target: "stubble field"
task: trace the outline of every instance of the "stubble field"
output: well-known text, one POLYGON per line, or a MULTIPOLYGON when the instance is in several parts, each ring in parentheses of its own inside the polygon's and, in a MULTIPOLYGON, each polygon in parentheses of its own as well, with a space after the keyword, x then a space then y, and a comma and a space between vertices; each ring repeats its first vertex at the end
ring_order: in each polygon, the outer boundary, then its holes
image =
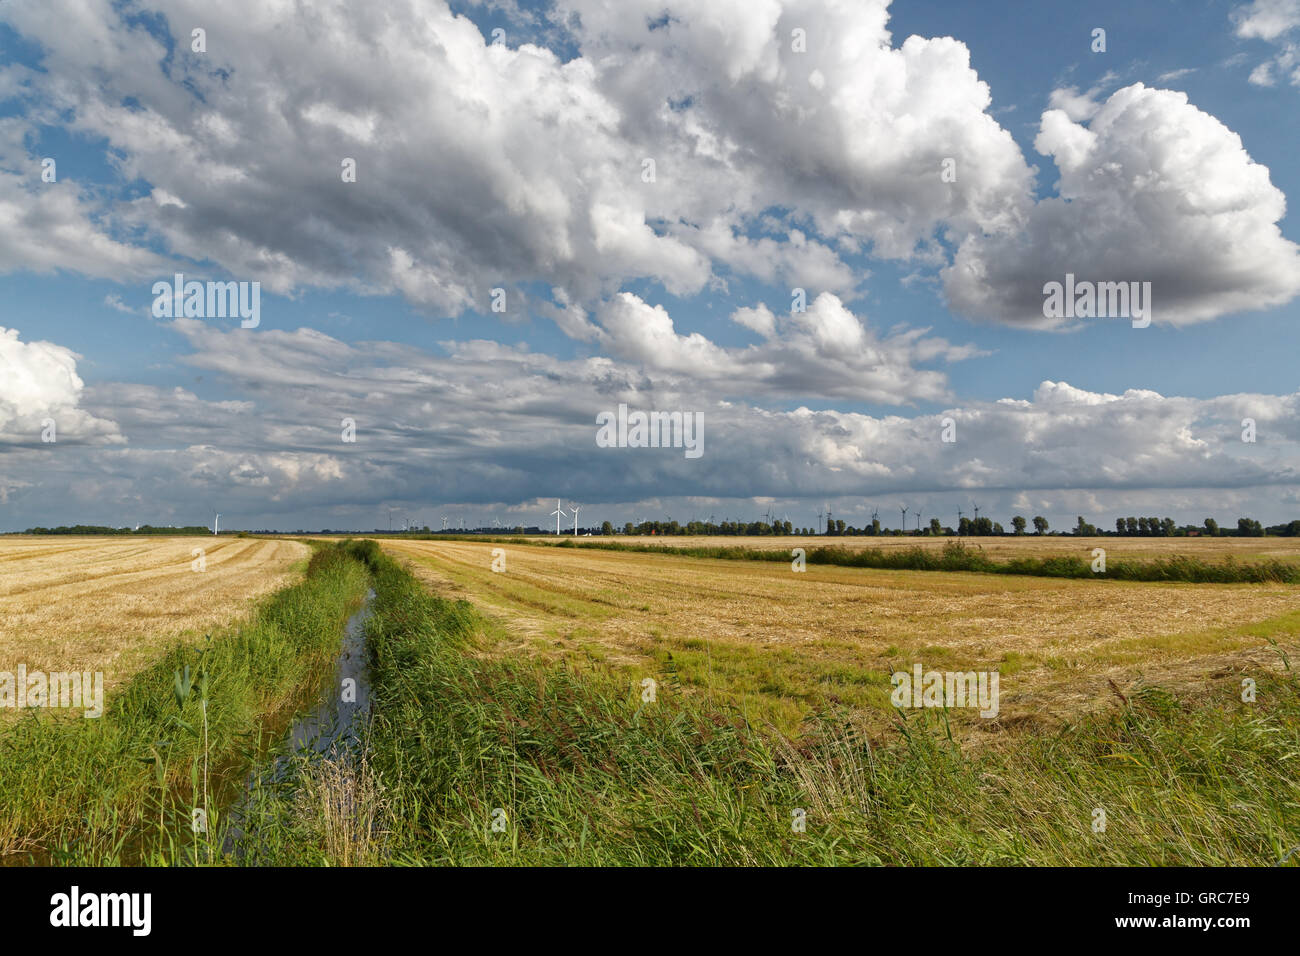
MULTIPOLYGON (((866 549, 899 550, 917 547, 939 551, 949 542, 959 540, 968 546, 981 548, 989 557, 999 561, 1025 557, 1040 558, 1072 555, 1089 558, 1094 548, 1105 549, 1109 558, 1147 560, 1178 555, 1194 556, 1212 562, 1231 560, 1242 562, 1277 560, 1300 562, 1300 537, 1085 537, 1027 534, 1023 536, 976 537, 924 536, 690 536, 624 535, 575 539, 580 543, 616 542, 621 544, 673 548, 712 547, 774 549, 833 547, 856 551, 866 549)), ((526 536, 529 541, 555 543, 555 535, 526 536)))
POLYGON ((184 634, 198 634, 226 624, 250 609, 263 597, 297 580, 309 549, 296 541, 229 538, 60 537, 0 537, 0 670, 14 671, 19 663, 31 670, 54 671, 69 669, 103 672, 106 690, 119 686, 184 634), (203 549, 204 571, 195 571, 195 548, 203 549))
MULTIPOLYGON (((525 653, 623 669, 632 681, 645 675, 678 680, 698 692, 724 697, 751 715, 793 733, 805 717, 842 705, 884 720, 889 710, 890 673, 919 663, 927 669, 1000 671, 1002 711, 997 722, 964 721, 984 729, 1026 722, 1060 723, 1147 682, 1231 695, 1242 677, 1281 665, 1270 639, 1286 646, 1300 634, 1300 589, 1287 585, 1221 585, 1056 579, 1008 575, 877 570, 814 565, 796 574, 788 563, 715 560, 682 556, 462 542, 387 540, 383 546, 410 565, 439 594, 471 600, 493 623, 489 654, 525 653), (505 572, 492 571, 492 548, 505 550, 505 572)), ((1131 544, 1127 540, 1050 539, 1002 542, 988 549, 1002 557, 1024 556, 1027 549, 1090 548, 1096 540, 1112 554, 1131 544)), ((1232 553, 1239 561, 1274 552, 1300 557, 1291 541, 1207 541, 1215 553, 1232 553)), ((1132 556, 1164 552, 1163 542, 1133 542, 1132 556)), ((757 539, 755 547, 797 547, 797 539, 757 539)), ((1196 543, 1183 540, 1182 551, 1210 558, 1196 543)), ((857 539, 911 546, 917 539, 857 539)))

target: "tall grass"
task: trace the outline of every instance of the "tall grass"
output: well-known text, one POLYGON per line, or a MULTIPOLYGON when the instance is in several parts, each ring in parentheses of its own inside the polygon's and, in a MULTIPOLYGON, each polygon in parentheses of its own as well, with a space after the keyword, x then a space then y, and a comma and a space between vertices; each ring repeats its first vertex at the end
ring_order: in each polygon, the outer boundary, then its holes
POLYGON ((244 624, 195 646, 178 645, 109 700, 101 718, 89 720, 33 710, 0 734, 0 854, 26 855, 43 862, 127 862, 139 860, 210 859, 217 807, 208 806, 208 834, 192 832, 192 808, 204 806, 210 768, 217 793, 239 787, 249 762, 263 748, 265 728, 282 722, 305 691, 316 689, 320 668, 337 646, 341 625, 365 595, 367 569, 339 547, 325 547, 311 557, 304 580, 271 596, 244 624), (191 671, 206 675, 206 687, 191 695, 191 671))
POLYGON ((389 860, 417 864, 598 865, 977 864, 1269 864, 1300 841, 1300 788, 1290 768, 1300 755, 1300 687, 1293 676, 1261 681, 1258 705, 1241 704, 1228 693, 1217 703, 1193 705, 1152 686, 1128 698, 1121 708, 1050 735, 1008 733, 973 752, 952 741, 941 712, 900 712, 895 733, 872 740, 845 714, 824 715, 793 742, 701 697, 678 694, 670 678, 661 683, 654 703, 616 678, 535 661, 490 659, 473 652, 478 621, 470 605, 437 599, 387 556, 372 559, 377 594, 369 629, 375 714, 370 761, 385 784, 389 860), (1094 831, 1098 807, 1106 812, 1105 831, 1094 831))

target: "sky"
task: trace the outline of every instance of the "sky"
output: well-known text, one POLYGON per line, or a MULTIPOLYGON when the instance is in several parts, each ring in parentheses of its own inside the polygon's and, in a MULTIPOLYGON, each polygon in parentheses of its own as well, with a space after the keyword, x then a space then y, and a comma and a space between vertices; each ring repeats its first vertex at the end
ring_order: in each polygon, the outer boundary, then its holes
POLYGON ((1130 515, 1275 523, 1300 517, 1300 231, 1286 201, 1300 192, 1300 0, 975 4, 926 0, 557 0, 553 3, 317 0, 0 0, 0 532, 53 524, 210 524, 218 511, 224 528, 373 530, 393 523, 552 526, 557 499, 587 526, 606 521, 784 518, 811 527, 826 508, 851 524, 934 517, 1044 515, 1056 529, 1130 515), (696 422, 700 452, 602 440, 598 420, 622 407, 696 422), (1052 309, 1052 283, 1110 290, 1094 309, 1052 309), (248 317, 213 308, 208 283, 242 283, 248 317))

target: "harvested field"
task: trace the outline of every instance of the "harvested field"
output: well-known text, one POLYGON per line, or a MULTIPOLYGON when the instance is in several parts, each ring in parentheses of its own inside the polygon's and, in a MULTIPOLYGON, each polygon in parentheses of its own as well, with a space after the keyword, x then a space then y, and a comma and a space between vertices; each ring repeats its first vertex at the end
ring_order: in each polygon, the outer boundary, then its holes
POLYGON ((117 686, 154 659, 172 641, 185 633, 197 633, 229 623, 249 610, 261 597, 296 580, 310 549, 296 541, 229 538, 59 537, 4 537, 0 539, 0 670, 12 671, 21 663, 31 670, 54 671, 66 669, 103 671, 106 689, 117 686), (206 570, 199 572, 192 568, 194 548, 203 548, 206 570))
MULTIPOLYGON (((1216 563, 1229 559, 1241 562, 1272 560, 1300 562, 1300 537, 1167 537, 1082 537, 1027 534, 1023 536, 972 537, 929 536, 686 536, 619 535, 612 537, 577 538, 579 544, 607 542, 675 548, 717 547, 777 549, 831 547, 859 550, 871 548, 886 550, 919 547, 940 551, 947 542, 960 541, 969 547, 979 547, 990 558, 1000 561, 1029 557, 1074 556, 1089 559, 1094 548, 1104 548, 1110 559, 1151 559, 1181 555, 1216 563)), ((555 544, 556 535, 526 536, 524 540, 555 544)))
POLYGON ((606 664, 638 674, 674 674, 686 685, 727 697, 790 730, 809 714, 839 704, 884 716, 888 708, 889 673, 915 665, 945 670, 1000 670, 1003 722, 1065 720, 1114 697, 1111 681, 1122 691, 1140 681, 1199 686, 1213 676, 1231 690, 1234 675, 1277 665, 1269 637, 1285 644, 1300 635, 1300 588, 1283 585, 1158 584, 809 566, 798 575, 788 565, 703 559, 682 556, 389 539, 384 548, 411 561, 417 573, 442 595, 465 597, 497 622, 496 653, 535 653, 606 664), (492 547, 505 547, 506 573, 491 571, 492 547))

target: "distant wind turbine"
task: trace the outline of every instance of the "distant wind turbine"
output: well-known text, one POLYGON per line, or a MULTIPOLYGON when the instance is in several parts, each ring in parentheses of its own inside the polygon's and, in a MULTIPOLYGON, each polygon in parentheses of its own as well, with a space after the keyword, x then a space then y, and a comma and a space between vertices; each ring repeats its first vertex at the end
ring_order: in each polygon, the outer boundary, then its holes
POLYGON ((557 537, 560 533, 560 518, 566 514, 560 506, 560 502, 557 498, 557 509, 553 512, 551 514, 556 517, 556 531, 557 537))
POLYGON ((219 520, 221 516, 221 513, 216 513, 214 524, 214 529, 213 534, 216 535, 219 533, 219 520))
POLYGON ((571 507, 574 519, 574 533, 576 537, 578 534, 578 513, 580 510, 580 505, 576 504, 571 504, 571 507))

